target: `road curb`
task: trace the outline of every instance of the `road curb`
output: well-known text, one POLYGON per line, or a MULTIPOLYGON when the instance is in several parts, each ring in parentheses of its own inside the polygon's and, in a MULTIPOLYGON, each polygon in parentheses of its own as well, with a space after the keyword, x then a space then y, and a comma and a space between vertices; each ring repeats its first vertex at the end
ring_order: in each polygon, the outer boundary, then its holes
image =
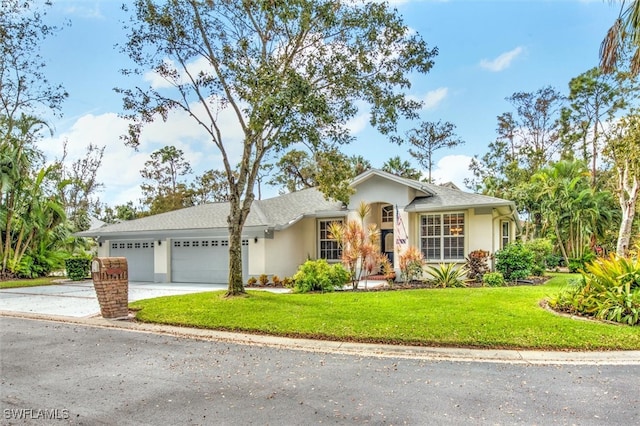
POLYGON ((262 346, 283 349, 367 357, 414 359, 436 361, 500 363, 542 365, 640 365, 640 351, 608 351, 604 352, 548 351, 452 348, 377 344, 301 339, 244 333, 239 333, 145 323, 123 320, 110 320, 97 316, 83 318, 29 313, 6 311, 0 311, 0 317, 16 318, 73 324, 82 326, 119 329, 135 332, 167 335, 182 338, 262 346))

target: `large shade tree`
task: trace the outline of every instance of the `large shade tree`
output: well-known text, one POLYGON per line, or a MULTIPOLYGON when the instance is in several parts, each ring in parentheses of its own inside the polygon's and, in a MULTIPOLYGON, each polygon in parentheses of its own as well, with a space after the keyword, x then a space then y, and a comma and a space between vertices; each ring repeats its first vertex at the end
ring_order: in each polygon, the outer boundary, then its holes
POLYGON ((429 48, 420 36, 406 26, 399 15, 385 3, 356 1, 296 0, 281 2, 252 1, 170 0, 165 1, 137 0, 128 8, 132 13, 128 26, 128 40, 122 49, 136 63, 136 69, 127 72, 142 74, 152 70, 165 81, 162 86, 120 90, 131 124, 125 142, 134 147, 140 143, 141 130, 145 124, 167 116, 174 109, 182 110, 197 123, 220 152, 229 188, 230 211, 227 219, 230 238, 229 295, 243 293, 241 246, 242 229, 255 197, 254 188, 261 165, 266 156, 286 149, 290 144, 302 142, 319 150, 325 143, 329 147, 352 140, 345 123, 357 114, 362 101, 370 107, 370 123, 383 133, 393 133, 400 118, 416 118, 420 103, 405 95, 413 73, 426 73, 432 67, 436 49, 429 48), (240 128, 242 136, 239 159, 233 157, 239 143, 233 137, 232 124, 240 128), (232 113, 234 123, 220 118, 222 109, 232 113))

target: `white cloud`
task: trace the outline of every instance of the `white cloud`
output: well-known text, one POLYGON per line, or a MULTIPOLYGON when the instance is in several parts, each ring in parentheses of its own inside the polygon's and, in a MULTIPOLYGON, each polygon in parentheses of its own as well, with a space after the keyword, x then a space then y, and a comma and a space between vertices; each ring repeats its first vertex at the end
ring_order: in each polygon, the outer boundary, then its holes
POLYGON ((441 158, 437 163, 432 171, 432 178, 436 184, 440 184, 452 182, 459 188, 463 190, 467 190, 464 181, 467 178, 472 178, 473 174, 469 169, 469 165, 473 157, 465 155, 449 155, 441 158))
MULTIPOLYGON (((141 196, 140 185, 143 181, 139 173, 152 152, 170 144, 184 151, 185 160, 189 161, 194 171, 194 176, 190 176, 188 180, 208 169, 222 169, 221 155, 205 131, 200 127, 184 111, 175 111, 169 115, 167 122, 159 120, 146 126, 141 135, 138 151, 126 146, 120 138, 127 130, 127 121, 113 113, 99 115, 87 114, 78 118, 70 128, 56 136, 44 138, 39 144, 49 162, 62 158, 64 140, 68 141, 66 163, 69 164, 85 155, 86 147, 90 142, 100 147, 105 146, 103 161, 97 177, 98 181, 105 185, 99 199, 109 205, 122 204, 132 200, 137 205, 141 196)), ((232 165, 239 160, 242 150, 242 133, 230 108, 219 112, 219 122, 223 127, 224 143, 232 165)), ((202 113, 202 108, 194 107, 195 114, 202 113)))
POLYGON ((504 53, 492 60, 482 59, 480 62, 480 66, 483 68, 493 72, 498 72, 503 70, 509 67, 514 60, 524 52, 524 49, 519 46, 514 49, 510 51, 504 53))
POLYGON ((100 147, 105 146, 103 161, 97 175, 97 180, 104 184, 103 192, 98 195, 102 201, 112 205, 125 203, 130 200, 137 204, 140 194, 139 188, 140 182, 139 172, 148 158, 148 152, 135 152, 132 148, 126 147, 119 137, 125 133, 127 126, 126 122, 113 113, 98 115, 87 114, 79 118, 68 131, 62 133, 56 137, 43 139, 39 145, 45 153, 47 159, 51 161, 62 158, 64 141, 67 140, 67 155, 65 163, 69 164, 83 157, 88 144, 92 143, 100 147))
POLYGON ((442 87, 435 90, 428 92, 422 99, 424 102, 424 109, 432 109, 437 107, 447 96, 448 92, 448 88, 442 87))

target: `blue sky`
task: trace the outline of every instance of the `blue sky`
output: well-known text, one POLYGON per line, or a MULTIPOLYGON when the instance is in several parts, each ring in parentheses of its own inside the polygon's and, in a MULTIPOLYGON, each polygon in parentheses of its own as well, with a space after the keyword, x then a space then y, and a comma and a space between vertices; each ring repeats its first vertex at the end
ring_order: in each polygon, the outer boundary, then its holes
MULTIPOLYGON (((421 120, 453 122, 464 145, 452 150, 437 151, 438 164, 432 175, 439 182, 452 181, 461 186, 463 178, 469 175, 467 164, 471 156, 485 154, 489 143, 495 139, 496 117, 512 108, 505 98, 519 91, 532 92, 549 85, 566 94, 570 79, 597 65, 599 45, 607 30, 617 16, 619 5, 605 0, 473 1, 469 0, 415 1, 392 1, 409 26, 422 35, 429 45, 440 49, 432 72, 414 78, 411 95, 425 100, 427 104, 421 115, 421 120)), ((122 110, 122 102, 114 87, 129 87, 142 82, 123 77, 118 70, 128 65, 128 59, 113 46, 126 40, 120 22, 123 18, 119 0, 55 0, 47 19, 54 24, 69 20, 72 25, 44 43, 42 54, 47 61, 46 73, 52 81, 62 83, 70 94, 63 106, 63 118, 50 118, 55 134, 43 140, 41 146, 50 160, 62 155, 62 141, 68 141, 68 159, 72 160, 82 155, 87 144, 106 145, 105 156, 99 178, 106 186, 100 195, 101 200, 111 205, 133 201, 136 205, 140 197, 140 171, 151 152, 167 145, 174 145, 183 150, 196 173, 221 167, 219 156, 212 144, 203 139, 189 119, 177 116, 165 124, 159 123, 148 128, 138 152, 126 147, 118 137, 126 130, 126 123, 117 116, 122 110)), ((350 124, 357 141, 344 149, 345 153, 363 155, 377 168, 396 154, 412 162, 405 146, 394 145, 368 127, 364 115, 350 124)), ((278 194, 275 189, 267 189, 262 195, 271 196, 278 194)), ((403 123, 406 131, 416 123, 403 123)))

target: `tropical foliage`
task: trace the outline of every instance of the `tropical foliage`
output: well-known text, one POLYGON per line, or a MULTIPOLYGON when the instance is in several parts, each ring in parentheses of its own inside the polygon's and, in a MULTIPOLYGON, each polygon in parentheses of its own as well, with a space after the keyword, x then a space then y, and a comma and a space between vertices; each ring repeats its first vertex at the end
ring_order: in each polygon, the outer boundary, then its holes
POLYGON ((466 267, 468 271, 467 276, 468 279, 478 281, 482 281, 483 276, 487 273, 491 271, 488 263, 489 257, 489 252, 482 250, 475 250, 470 252, 466 260, 466 267))
POLYGON ((541 235, 552 235, 566 263, 571 259, 580 258, 604 237, 607 224, 613 224, 614 213, 610 207, 613 203, 611 192, 598 190, 591 186, 589 170, 583 162, 575 160, 562 160, 542 169, 532 177, 531 190, 538 195, 534 198, 544 213, 544 218, 541 229, 541 235))
POLYGON ((356 212, 358 220, 350 220, 345 223, 338 222, 334 222, 329 225, 329 236, 336 241, 340 249, 342 262, 349 272, 353 289, 356 289, 364 273, 365 275, 369 274, 380 267, 381 263, 381 257, 379 240, 380 236, 379 230, 375 224, 370 224, 365 227, 365 221, 371 210, 369 205, 362 202, 356 212))
POLYGON ((465 266, 458 266, 453 263, 446 264, 442 263, 436 266, 430 265, 426 266, 426 272, 431 278, 427 280, 432 283, 434 286, 443 288, 456 287, 467 287, 467 280, 466 275, 468 271, 465 266))
POLYGON ((556 309, 576 314, 632 325, 640 325, 640 260, 621 257, 612 254, 607 258, 601 258, 587 265, 582 275, 582 279, 562 292, 558 297, 551 301, 551 305, 556 309))
POLYGON ((401 274, 401 280, 404 282, 409 282, 420 279, 423 274, 423 269, 425 261, 421 251, 414 246, 409 246, 406 250, 399 255, 399 267, 401 274))

